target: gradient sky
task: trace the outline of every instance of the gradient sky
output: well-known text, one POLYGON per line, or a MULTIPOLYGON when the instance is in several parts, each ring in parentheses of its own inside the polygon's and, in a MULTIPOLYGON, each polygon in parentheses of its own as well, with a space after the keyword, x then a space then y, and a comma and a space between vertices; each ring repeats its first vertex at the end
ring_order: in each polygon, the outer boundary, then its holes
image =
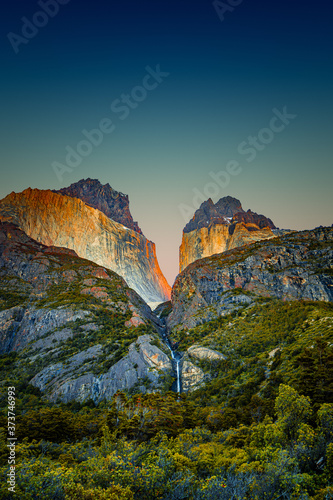
MULTIPOLYGON (((110 2, 99 0, 84 2, 73 0, 59 6, 59 12, 24 43, 19 43, 16 54, 7 35, 11 32, 21 36, 25 18, 32 20, 41 7, 33 0, 12 0, 1 5, 1 90, 2 102, 1 139, 2 145, 0 198, 27 188, 58 189, 86 177, 96 178, 129 195, 131 212, 147 237, 155 242, 161 267, 171 285, 178 271, 178 251, 184 226, 194 208, 193 198, 204 199, 211 193, 215 202, 222 196, 230 195, 240 199, 244 208, 265 214, 280 228, 306 229, 332 224, 332 163, 333 69, 332 8, 328 2, 273 0, 269 2, 244 0, 221 20, 211 1, 181 1, 177 0, 110 2), (52 168, 53 161, 65 162, 66 146, 76 147, 83 138, 82 129, 95 129, 103 118, 111 119, 115 128, 79 165, 59 181, 52 168), (170 74, 139 103, 124 120, 110 108, 112 103, 141 84, 149 66, 154 68, 170 74), (289 114, 296 115, 284 129, 271 137, 261 129, 269 127, 275 109, 282 111, 285 106, 289 114), (243 172, 230 178, 228 185, 216 187, 209 173, 224 171, 230 159, 238 161, 243 172), (271 141, 256 152, 256 158, 249 163, 250 155, 238 152, 239 145, 259 133, 271 141)), ((36 16, 37 22, 43 23, 43 17, 36 16)))

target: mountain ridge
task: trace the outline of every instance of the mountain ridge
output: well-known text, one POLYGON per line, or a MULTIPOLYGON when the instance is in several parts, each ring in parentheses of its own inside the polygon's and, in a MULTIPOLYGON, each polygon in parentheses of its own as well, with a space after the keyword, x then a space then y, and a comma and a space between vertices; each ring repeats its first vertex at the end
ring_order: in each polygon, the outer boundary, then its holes
POLYGON ((152 387, 160 386, 161 374, 171 372, 172 367, 157 334, 156 319, 147 305, 136 292, 128 287, 124 279, 112 271, 77 256, 72 250, 44 245, 30 238, 15 224, 5 222, 0 225, 0 354, 15 352, 20 360, 20 375, 26 377, 27 383, 39 388, 48 399, 54 403, 59 399, 64 401, 92 399, 97 402, 103 399, 110 399, 117 390, 131 388, 136 385, 142 386, 145 378, 152 387))
POLYGON ((176 279, 172 289, 172 299, 173 309, 168 319, 169 329, 181 323, 185 327, 192 328, 199 322, 214 318, 246 303, 251 303, 251 294, 287 300, 302 299, 310 300, 333 301, 333 251, 332 247, 333 235, 333 227, 319 228, 311 230, 290 233, 236 248, 194 261, 181 272, 176 279))
POLYGON ((74 183, 67 187, 52 191, 56 193, 77 198, 81 200, 88 205, 99 210, 109 218, 141 234, 143 234, 137 222, 134 222, 129 209, 129 197, 126 195, 113 189, 109 183, 102 185, 98 179, 86 178, 74 183))
POLYGON ((134 231, 117 222, 110 219, 98 209, 90 207, 78 198, 56 193, 50 190, 41 190, 29 188, 20 193, 12 193, 0 201, 0 220, 14 222, 31 237, 44 244, 69 248, 75 250, 79 256, 95 262, 100 265, 105 266, 123 276, 129 285, 134 289, 148 302, 164 301, 169 299, 171 289, 162 273, 157 260, 155 244, 146 239, 144 235, 134 231))

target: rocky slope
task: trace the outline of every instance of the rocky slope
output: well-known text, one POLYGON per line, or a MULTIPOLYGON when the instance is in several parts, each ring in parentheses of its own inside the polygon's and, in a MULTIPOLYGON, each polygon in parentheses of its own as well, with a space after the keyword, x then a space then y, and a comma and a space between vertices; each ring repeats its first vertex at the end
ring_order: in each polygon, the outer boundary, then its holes
POLYGON ((333 301, 333 227, 317 228, 311 231, 296 232, 227 251, 192 263, 177 277, 172 292, 173 309, 168 318, 169 328, 190 328, 253 302, 253 297, 272 297, 284 300, 300 300, 333 301))
POLYGON ((80 199, 86 204, 101 211, 103 213, 109 218, 140 234, 143 234, 136 221, 134 222, 129 209, 129 200, 128 196, 113 189, 109 184, 103 185, 96 179, 84 179, 72 184, 68 187, 57 190, 53 190, 53 192, 68 196, 74 197, 80 199))
POLYGON ((262 215, 256 214, 250 210, 244 211, 239 200, 229 196, 220 199, 215 205, 211 199, 203 203, 195 213, 193 219, 184 227, 182 242, 180 248, 180 271, 184 270, 188 265, 196 260, 240 246, 260 240, 271 238, 274 236, 275 225, 271 220, 262 215))
MULTIPOLYGON (((155 244, 147 239, 141 234, 109 218, 101 211, 88 205, 78 198, 57 193, 48 190, 28 189, 20 193, 12 193, 0 201, 0 220, 15 223, 32 238, 46 245, 52 245, 64 247, 74 250, 79 256, 111 269, 124 278, 129 286, 135 290, 147 302, 160 302, 170 299, 170 288, 160 269, 156 256, 155 244)), ((68 189, 71 193, 81 195, 93 204, 94 191, 89 189, 87 194, 82 183, 77 183, 80 184, 68 189)), ((106 198, 99 194, 96 205, 102 206, 106 198)), ((122 197, 116 196, 118 209, 121 204, 122 197)), ((101 188, 103 193, 111 191, 105 186, 101 188)), ((94 184, 97 191, 100 189, 94 184)), ((125 220, 128 218, 125 211, 125 220)))
POLYGON ((172 367, 167 348, 160 342, 156 327, 156 320, 149 308, 137 293, 128 287, 124 279, 113 272, 92 262, 79 258, 73 250, 44 245, 32 239, 12 223, 0 223, 0 353, 16 352, 15 364, 10 375, 12 380, 22 380, 38 387, 50 401, 64 401, 92 399, 96 402, 106 398, 110 399, 118 389, 129 389, 137 387, 142 391, 160 386, 164 376, 171 375, 172 367))

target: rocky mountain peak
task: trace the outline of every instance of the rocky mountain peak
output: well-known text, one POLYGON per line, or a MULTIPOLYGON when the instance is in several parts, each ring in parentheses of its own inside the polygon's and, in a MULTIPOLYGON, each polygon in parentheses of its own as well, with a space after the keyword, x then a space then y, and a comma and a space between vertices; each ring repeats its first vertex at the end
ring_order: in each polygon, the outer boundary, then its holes
MULTIPOLYGON (((78 197, 55 192, 49 190, 27 189, 20 193, 12 193, 0 201, 0 220, 14 223, 30 237, 45 245, 64 247, 75 251, 79 257, 87 259, 114 271, 125 279, 128 285, 139 293, 146 302, 157 302, 169 300, 171 290, 159 266, 156 255, 155 244, 145 238, 145 236, 126 227, 124 223, 120 223, 107 216, 100 210, 91 206, 78 197)), ((100 185, 94 181, 89 180, 81 182, 78 189, 74 186, 72 192, 77 192, 83 196, 86 182, 89 198, 92 193, 91 184, 96 187, 98 192, 95 201, 105 201, 104 196, 99 197, 99 192, 109 191, 108 202, 111 198, 112 188, 100 185)), ((121 207, 121 200, 125 199, 128 208, 128 201, 124 194, 116 197, 117 207, 121 207)))
POLYGON ((183 233, 182 243, 180 247, 180 272, 192 262, 199 259, 259 240, 270 238, 274 236, 273 230, 275 226, 271 219, 250 210, 246 212, 242 207, 241 201, 230 196, 222 197, 215 205, 211 198, 201 204, 200 208, 196 211, 192 219, 184 228, 183 233))
POLYGON ((240 201, 232 197, 229 196, 221 198, 215 205, 211 198, 201 204, 199 208, 195 213, 191 221, 184 227, 184 233, 188 233, 200 228, 207 227, 212 224, 229 224, 232 217, 239 212, 244 212, 241 205, 240 201))
POLYGON ((199 208, 195 213, 191 221, 185 226, 184 233, 189 233, 189 232, 216 224, 221 224, 228 225, 242 222, 246 224, 255 224, 260 229, 267 227, 274 229, 275 227, 274 223, 264 215, 258 214, 249 210, 245 212, 239 199, 237 199, 230 196, 222 197, 215 205, 211 198, 201 204, 199 208))
POLYGON ((247 212, 243 211, 237 213, 233 216, 232 223, 239 223, 243 222, 245 224, 252 224, 256 225, 259 229, 268 228, 272 229, 276 229, 276 227, 272 221, 272 220, 264 216, 264 215, 253 212, 249 209, 247 212))
POLYGON ((230 196, 228 196, 221 198, 216 204, 216 206, 222 215, 226 217, 233 217, 236 213, 243 212, 244 212, 240 201, 237 199, 230 196))
POLYGON ((100 210, 102 212, 109 218, 140 234, 143 234, 137 222, 134 221, 130 212, 128 195, 126 195, 113 189, 109 183, 103 185, 99 180, 88 178, 79 181, 59 190, 54 190, 53 192, 60 194, 77 198, 93 208, 100 210))

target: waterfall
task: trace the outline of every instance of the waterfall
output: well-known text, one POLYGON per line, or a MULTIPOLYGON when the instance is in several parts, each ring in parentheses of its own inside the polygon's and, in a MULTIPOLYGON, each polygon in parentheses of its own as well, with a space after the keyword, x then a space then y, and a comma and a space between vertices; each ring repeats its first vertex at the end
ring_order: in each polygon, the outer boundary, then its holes
POLYGON ((180 359, 176 360, 176 366, 177 382, 177 393, 180 394, 180 389, 181 391, 180 384, 180 374, 179 365, 180 359))
POLYGON ((168 337, 166 328, 164 320, 161 318, 159 313, 156 313, 156 316, 161 323, 159 325, 159 330, 164 343, 166 344, 169 349, 171 353, 172 363, 176 373, 176 391, 179 395, 181 392, 181 376, 180 363, 182 356, 176 351, 172 347, 172 345, 168 337))
POLYGON ((176 388, 176 392, 179 393, 181 392, 181 377, 180 370, 179 366, 181 358, 180 354, 172 349, 171 344, 168 338, 166 338, 165 341, 166 345, 167 345, 171 352, 171 356, 173 361, 176 366, 176 375, 177 379, 176 388))

